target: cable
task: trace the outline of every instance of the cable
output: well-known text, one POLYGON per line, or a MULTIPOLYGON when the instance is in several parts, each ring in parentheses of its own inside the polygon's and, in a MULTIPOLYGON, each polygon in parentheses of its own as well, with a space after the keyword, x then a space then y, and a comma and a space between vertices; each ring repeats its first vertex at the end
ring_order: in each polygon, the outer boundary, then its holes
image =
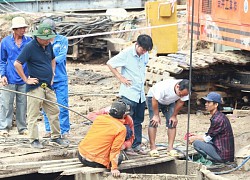
POLYGON ((51 101, 43 98, 32 95, 31 95, 24 93, 12 90, 7 89, 0 87, 0 90, 6 91, 19 94, 27 96, 38 99, 54 104, 58 105, 59 106, 75 113, 79 115, 92 123, 92 121, 85 116, 71 109, 56 102, 51 101))
POLYGON ((216 175, 220 175, 229 173, 237 170, 243 166, 250 158, 250 156, 248 156, 248 158, 247 156, 245 160, 243 160, 243 161, 240 165, 235 168, 232 169, 227 171, 217 172, 211 172, 214 173, 216 175))

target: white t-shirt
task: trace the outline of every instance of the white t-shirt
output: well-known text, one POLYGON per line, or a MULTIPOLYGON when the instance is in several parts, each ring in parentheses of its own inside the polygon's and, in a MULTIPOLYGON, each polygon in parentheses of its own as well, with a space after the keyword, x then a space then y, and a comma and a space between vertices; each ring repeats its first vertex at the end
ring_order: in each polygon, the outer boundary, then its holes
POLYGON ((181 79, 177 79, 179 80, 173 79, 166 79, 168 80, 161 81, 157 83, 150 88, 148 92, 147 97, 154 97, 159 103, 164 105, 168 105, 180 99, 182 100, 180 101, 186 101, 189 99, 189 95, 185 96, 181 98, 178 96, 176 94, 174 89, 175 85, 181 81, 183 80, 181 79))

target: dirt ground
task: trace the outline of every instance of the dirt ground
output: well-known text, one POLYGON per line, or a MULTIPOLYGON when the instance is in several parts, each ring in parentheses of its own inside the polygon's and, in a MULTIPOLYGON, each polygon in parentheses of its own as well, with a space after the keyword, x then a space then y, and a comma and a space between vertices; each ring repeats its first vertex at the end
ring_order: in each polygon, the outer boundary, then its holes
MULTIPOLYGON (((75 69, 79 69, 84 72, 91 70, 97 76, 101 75, 107 77, 109 77, 96 82, 90 83, 88 79, 89 78, 85 78, 86 84, 81 85, 77 84, 69 83, 69 91, 71 95, 70 98, 70 105, 72 109, 80 113, 85 114, 90 111, 97 110, 104 107, 108 106, 114 100, 119 89, 119 85, 118 80, 114 77, 112 75, 108 68, 105 64, 83 64, 68 62, 67 67, 69 73, 75 72, 75 69)), ((249 122, 250 116, 244 117, 236 117, 232 114, 228 114, 234 133, 235 139, 235 149, 237 153, 243 146, 249 145, 250 139, 250 124, 249 122)), ((195 114, 190 114, 189 127, 189 131, 197 134, 206 132, 209 126, 209 120, 210 116, 205 113, 199 113, 195 114)), ((85 120, 84 118, 79 116, 72 112, 70 112, 70 117, 72 125, 71 134, 76 136, 85 134, 89 126, 83 125, 85 120)), ((186 144, 184 137, 187 131, 188 118, 188 114, 180 114, 178 116, 179 124, 178 122, 177 134, 175 144, 186 144)), ((165 127, 165 122, 162 116, 162 125, 158 128, 156 144, 167 144, 167 131, 165 127)), ((238 171, 233 173, 224 175, 224 177, 231 179, 245 179, 250 173, 250 172, 244 172, 238 171)), ((143 125, 143 130, 144 142, 148 136, 147 129, 149 120, 148 116, 148 112, 146 109, 145 114, 145 119, 143 125)), ((69 79, 71 78, 69 74, 69 79)))

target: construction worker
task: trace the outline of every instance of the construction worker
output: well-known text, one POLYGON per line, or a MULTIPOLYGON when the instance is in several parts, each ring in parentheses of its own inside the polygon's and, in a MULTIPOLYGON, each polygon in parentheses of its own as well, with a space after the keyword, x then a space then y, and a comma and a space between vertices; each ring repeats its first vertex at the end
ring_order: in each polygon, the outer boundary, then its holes
MULTIPOLYGON (((52 46, 50 42, 52 38, 56 36, 52 30, 50 24, 41 24, 39 25, 37 30, 33 33, 34 39, 28 43, 17 58, 17 60, 13 63, 19 75, 24 81, 27 85, 27 94, 30 95, 40 97, 55 102, 56 98, 54 91, 52 89, 53 79, 55 72, 55 68, 56 64, 52 46), (29 76, 25 75, 22 66, 26 61, 27 63, 29 76)), ((31 145, 32 148, 43 148, 43 145, 40 143, 39 138, 37 123, 37 121, 40 115, 40 108, 43 108, 47 115, 50 121, 51 129, 52 129, 51 134, 50 144, 63 147, 67 147, 69 144, 62 139, 60 135, 60 128, 58 116, 59 114, 59 109, 57 105, 48 102, 40 99, 28 96, 27 101, 27 115, 28 127, 31 145)))
MULTIPOLYGON (((56 67, 55 72, 54 81, 52 86, 55 92, 57 100, 57 104, 58 103, 64 106, 68 107, 68 78, 66 69, 66 65, 68 46, 68 40, 65 36, 57 34, 56 30, 56 26, 55 22, 51 19, 47 18, 48 19, 43 20, 43 23, 48 24, 50 25, 53 31, 56 35, 55 38, 52 39, 51 43, 53 47, 53 51, 55 55, 56 67)), ((59 115, 60 127, 61 137, 66 138, 69 134, 70 129, 69 112, 66 108, 59 107, 60 111, 59 115)), ((46 132, 45 137, 50 137, 51 133, 50 125, 48 119, 48 118, 44 112, 44 119, 46 132)))
POLYGON ((189 143, 193 145, 195 150, 205 158, 209 159, 213 162, 217 162, 221 163, 226 162, 234 162, 234 151, 235 153, 234 144, 234 137, 232 128, 229 120, 223 113, 219 111, 222 102, 221 95, 215 92, 210 92, 207 96, 202 98, 206 101, 205 106, 207 111, 209 111, 212 116, 210 119, 210 126, 207 132, 203 135, 192 135, 189 139, 189 143))
POLYGON ((148 132, 151 152, 150 150, 149 155, 155 157, 159 156, 159 152, 157 151, 155 143, 157 128, 161 123, 161 120, 159 112, 162 112, 166 119, 166 126, 168 129, 168 154, 172 156, 176 156, 178 155, 176 151, 173 147, 176 134, 176 127, 178 122, 177 115, 183 106, 185 102, 189 99, 189 81, 185 79, 181 80, 171 79, 166 79, 168 80, 161 81, 157 83, 150 88, 147 95, 147 105, 149 113, 150 122, 149 123, 148 132))
MULTIPOLYGON (((137 153, 127 152, 127 149, 131 148, 134 140, 134 128, 133 121, 130 115, 127 115, 124 119, 124 124, 126 128, 126 137, 124 142, 122 146, 122 151, 123 149, 125 153, 129 155, 138 155, 137 153)), ((86 117, 92 121, 93 121, 100 115, 109 114, 109 112, 111 108, 111 106, 108 106, 108 107, 100 109, 99 111, 90 112, 86 117)))
MULTIPOLYGON (((26 84, 18 74, 14 66, 14 62, 17 58, 20 53, 27 43, 31 41, 31 38, 24 35, 28 26, 25 21, 24 17, 16 17, 12 19, 12 24, 11 28, 14 33, 2 39, 1 45, 0 56, 0 68, 1 82, 3 86, 6 90, 11 90, 20 92, 25 93, 26 91, 26 84)), ((16 121, 17 129, 19 134, 27 135, 28 133, 26 122, 27 100, 27 96, 23 95, 12 92, 4 91, 1 92, 0 115, 0 134, 8 137, 8 131, 11 129, 12 125, 13 114, 14 98, 16 98, 16 121)), ((28 71, 27 67, 25 62, 22 67, 25 74, 27 77, 28 71)))
POLYGON ((141 146, 142 138, 142 124, 144 120, 144 115, 146 103, 145 102, 146 99, 144 89, 146 66, 149 60, 149 56, 148 51, 152 50, 153 44, 151 37, 147 35, 143 34, 138 36, 136 43, 120 52, 120 53, 109 60, 107 64, 111 71, 115 76, 121 83, 119 92, 119 96, 123 99, 124 102, 130 106, 130 114, 134 122, 135 138, 132 147, 129 151, 134 151, 141 154, 147 154, 141 146), (120 67, 121 69, 121 73, 116 69, 120 67))
POLYGON ((126 129, 124 125, 124 118, 128 111, 127 105, 122 101, 113 102, 109 111, 109 115, 100 115, 96 118, 91 127, 84 138, 80 143, 78 147, 79 153, 78 157, 81 162, 85 165, 93 167, 105 167, 111 170, 112 175, 116 177, 120 175, 120 171, 118 170, 118 166, 124 158, 120 152, 126 136, 126 129))

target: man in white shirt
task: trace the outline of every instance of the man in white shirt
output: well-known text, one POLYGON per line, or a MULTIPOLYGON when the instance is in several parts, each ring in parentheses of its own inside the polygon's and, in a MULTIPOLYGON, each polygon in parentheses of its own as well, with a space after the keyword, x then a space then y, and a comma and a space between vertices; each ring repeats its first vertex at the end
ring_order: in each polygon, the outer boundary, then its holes
POLYGON ((173 148, 173 146, 176 134, 176 127, 178 122, 177 115, 180 110, 183 106, 185 102, 189 99, 189 81, 185 79, 181 80, 173 79, 169 79, 157 83, 149 89, 147 96, 147 104, 149 113, 150 121, 148 130, 150 145, 150 150, 151 148, 150 155, 153 156, 160 156, 156 148, 155 142, 157 129, 158 125, 161 124, 161 119, 159 113, 160 109, 166 119, 166 126, 168 129, 168 151, 171 155, 175 155, 176 151, 173 148))

